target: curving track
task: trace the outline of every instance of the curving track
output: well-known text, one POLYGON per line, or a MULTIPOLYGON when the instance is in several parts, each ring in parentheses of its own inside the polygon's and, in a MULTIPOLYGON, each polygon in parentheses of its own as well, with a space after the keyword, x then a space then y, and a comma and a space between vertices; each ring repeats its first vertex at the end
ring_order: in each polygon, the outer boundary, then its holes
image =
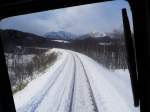
MULTIPOLYGON (((104 74, 105 72, 99 72, 99 70, 103 70, 103 68, 99 67, 97 69, 98 64, 85 56, 75 52, 64 50, 62 50, 63 55, 55 65, 49 69, 45 71, 45 73, 30 83, 28 85, 25 89, 17 93, 14 97, 17 112, 137 112, 139 111, 134 111, 134 109, 131 105, 131 103, 126 102, 126 101, 123 95, 119 92, 115 86, 107 80, 104 74), (119 103, 115 102, 118 101, 119 103), (88 62, 90 63, 85 63, 88 62), (92 65, 87 65, 90 64, 92 65)), ((106 72, 106 74, 109 74, 109 72, 106 72)))

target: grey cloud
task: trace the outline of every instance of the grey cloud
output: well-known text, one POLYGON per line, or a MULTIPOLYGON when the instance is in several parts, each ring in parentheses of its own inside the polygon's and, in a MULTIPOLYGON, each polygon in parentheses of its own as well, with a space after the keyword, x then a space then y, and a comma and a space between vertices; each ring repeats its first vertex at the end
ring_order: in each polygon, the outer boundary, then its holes
MULTIPOLYGON (((128 4, 125 2, 117 3, 119 2, 107 2, 105 3, 101 3, 79 6, 68 8, 54 10, 42 12, 20 16, 5 19, 0 22, 0 28, 5 29, 15 29, 27 32, 35 33, 36 34, 43 35, 48 32, 53 31, 59 31, 61 30, 78 34, 83 34, 94 31, 105 32, 109 32, 113 30, 113 29, 117 29, 122 24, 121 19, 121 8, 125 7, 129 10, 128 4), (120 5, 114 5, 116 4, 122 4, 120 5)), ((131 19, 131 15, 129 11, 130 21, 131 19)))

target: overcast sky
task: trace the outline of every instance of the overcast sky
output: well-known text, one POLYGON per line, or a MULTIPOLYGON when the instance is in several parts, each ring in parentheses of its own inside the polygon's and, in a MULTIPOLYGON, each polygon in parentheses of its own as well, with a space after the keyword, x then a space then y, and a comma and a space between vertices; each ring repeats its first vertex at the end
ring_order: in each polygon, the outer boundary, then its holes
POLYGON ((55 31, 65 31, 80 35, 81 34, 85 34, 91 32, 98 32, 102 33, 107 32, 111 32, 115 29, 119 29, 122 28, 122 19, 121 10, 122 8, 126 8, 128 12, 128 15, 131 22, 132 18, 129 6, 127 2, 122 0, 116 0, 118 1, 98 3, 86 5, 72 7, 68 8, 64 8, 60 9, 47 11, 30 14, 3 19, 0 23, 0 28, 3 29, 16 29, 21 31, 28 32, 40 35, 43 35, 48 32, 55 31))

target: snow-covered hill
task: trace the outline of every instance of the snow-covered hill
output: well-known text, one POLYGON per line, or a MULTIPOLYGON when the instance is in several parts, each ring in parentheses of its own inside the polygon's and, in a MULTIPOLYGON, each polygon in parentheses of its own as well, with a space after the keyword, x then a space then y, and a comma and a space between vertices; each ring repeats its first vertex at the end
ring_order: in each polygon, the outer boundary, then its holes
POLYGON ((139 112, 139 108, 135 108, 133 105, 133 98, 131 88, 129 75, 128 70, 120 70, 110 71, 105 68, 90 58, 82 54, 75 52, 67 50, 59 49, 52 49, 56 52, 62 52, 55 64, 51 67, 45 70, 45 72, 37 78, 30 82, 23 90, 19 92, 14 95, 14 99, 16 107, 17 112, 139 112))

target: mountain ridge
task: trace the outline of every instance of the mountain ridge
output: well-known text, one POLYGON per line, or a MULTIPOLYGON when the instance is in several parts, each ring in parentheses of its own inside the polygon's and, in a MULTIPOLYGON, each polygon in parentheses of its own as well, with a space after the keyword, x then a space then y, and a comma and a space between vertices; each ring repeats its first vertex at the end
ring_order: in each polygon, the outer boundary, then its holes
POLYGON ((68 32, 63 31, 59 31, 57 32, 49 32, 44 35, 44 37, 49 38, 53 40, 64 40, 68 41, 73 40, 77 37, 75 34, 68 32))

